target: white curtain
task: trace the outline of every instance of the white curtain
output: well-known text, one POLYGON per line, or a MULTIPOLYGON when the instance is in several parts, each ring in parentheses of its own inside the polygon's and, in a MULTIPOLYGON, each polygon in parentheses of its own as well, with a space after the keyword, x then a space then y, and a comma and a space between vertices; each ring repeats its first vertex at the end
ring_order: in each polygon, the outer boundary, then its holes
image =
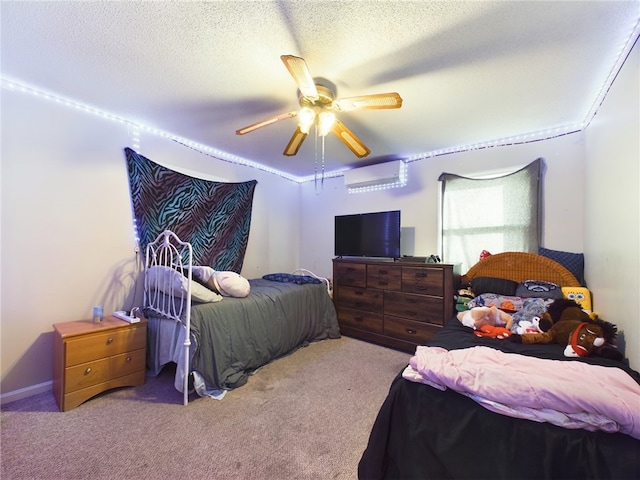
POLYGON ((541 238, 542 204, 542 177, 543 159, 539 158, 522 169, 506 175, 485 179, 476 179, 443 172, 440 176, 442 199, 442 251, 444 263, 462 263, 462 273, 466 271, 479 260, 480 253, 484 250, 494 253, 516 251, 537 253, 541 238))

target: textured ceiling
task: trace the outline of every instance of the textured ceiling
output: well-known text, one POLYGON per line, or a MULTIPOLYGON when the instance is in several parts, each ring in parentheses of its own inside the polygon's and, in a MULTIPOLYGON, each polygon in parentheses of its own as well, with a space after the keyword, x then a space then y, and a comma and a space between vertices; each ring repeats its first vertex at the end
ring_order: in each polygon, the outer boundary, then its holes
POLYGON ((279 58, 285 53, 304 57, 313 76, 327 78, 337 86, 338 97, 396 91, 405 100, 401 109, 342 112, 339 117, 371 150, 369 157, 359 160, 333 135, 326 137, 325 150, 327 172, 399 158, 416 158, 444 150, 554 129, 558 132, 572 131, 588 121, 605 85, 609 83, 638 33, 640 1, 443 1, 339 1, 83 2, 15 2, 1 1, 2 79, 22 83, 219 150, 218 156, 254 161, 296 176, 314 175, 315 139, 308 138, 295 158, 281 155, 297 124, 292 118, 239 137, 235 130, 268 117, 298 108, 296 85, 279 58))

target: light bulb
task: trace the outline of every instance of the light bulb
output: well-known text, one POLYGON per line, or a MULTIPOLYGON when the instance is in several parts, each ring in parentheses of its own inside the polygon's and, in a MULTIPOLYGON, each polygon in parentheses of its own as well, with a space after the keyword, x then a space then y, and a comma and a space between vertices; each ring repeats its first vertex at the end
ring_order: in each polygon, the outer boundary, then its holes
POLYGON ((314 110, 308 107, 303 107, 300 111, 298 115, 299 119, 299 127, 302 133, 308 134, 310 129, 314 122, 316 114, 314 110))
POLYGON ((319 135, 322 136, 326 136, 329 132, 335 121, 335 114, 331 112, 327 111, 322 111, 319 115, 318 121, 319 135))

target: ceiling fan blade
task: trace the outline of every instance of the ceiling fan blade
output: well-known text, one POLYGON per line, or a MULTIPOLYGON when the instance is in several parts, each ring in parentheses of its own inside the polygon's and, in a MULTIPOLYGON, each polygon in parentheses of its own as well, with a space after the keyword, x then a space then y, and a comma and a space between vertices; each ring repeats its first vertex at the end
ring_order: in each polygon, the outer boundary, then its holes
POLYGON ((296 155, 300 147, 308 134, 301 131, 300 127, 298 127, 291 138, 283 153, 284 155, 288 156, 292 156, 296 155))
POLYGON ((402 99, 398 93, 394 92, 387 93, 375 94, 351 97, 338 99, 333 102, 334 109, 338 111, 351 111, 361 109, 389 109, 400 108, 402 105, 402 99))
POLYGON ((315 101, 319 99, 317 88, 304 59, 290 55, 282 55, 281 59, 290 73, 303 96, 310 100, 315 101))
POLYGON ((297 116, 298 112, 296 110, 291 112, 285 113, 263 120, 240 129, 235 131, 237 135, 243 135, 251 132, 257 129, 270 125, 279 121, 285 119, 291 118, 297 116))
POLYGON ((336 119, 332 127, 332 131, 358 158, 362 158, 368 155, 370 151, 358 137, 349 130, 346 126, 336 119))

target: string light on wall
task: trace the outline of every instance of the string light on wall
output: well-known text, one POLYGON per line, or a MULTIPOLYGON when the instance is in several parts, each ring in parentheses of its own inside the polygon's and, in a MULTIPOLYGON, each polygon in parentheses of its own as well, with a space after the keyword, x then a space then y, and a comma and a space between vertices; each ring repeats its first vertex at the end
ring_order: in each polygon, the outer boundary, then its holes
POLYGON ((140 141, 140 128, 136 125, 129 125, 128 129, 130 142, 132 147, 135 151, 140 152, 141 147, 140 146, 141 142, 140 141))
POLYGON ((241 157, 229 154, 203 144, 139 123, 86 104, 56 95, 11 79, 2 76, 2 88, 23 93, 70 108, 86 113, 95 115, 101 118, 125 125, 129 128, 130 135, 136 130, 138 135, 143 132, 182 144, 218 160, 258 169, 298 183, 302 182, 301 178, 241 157))

